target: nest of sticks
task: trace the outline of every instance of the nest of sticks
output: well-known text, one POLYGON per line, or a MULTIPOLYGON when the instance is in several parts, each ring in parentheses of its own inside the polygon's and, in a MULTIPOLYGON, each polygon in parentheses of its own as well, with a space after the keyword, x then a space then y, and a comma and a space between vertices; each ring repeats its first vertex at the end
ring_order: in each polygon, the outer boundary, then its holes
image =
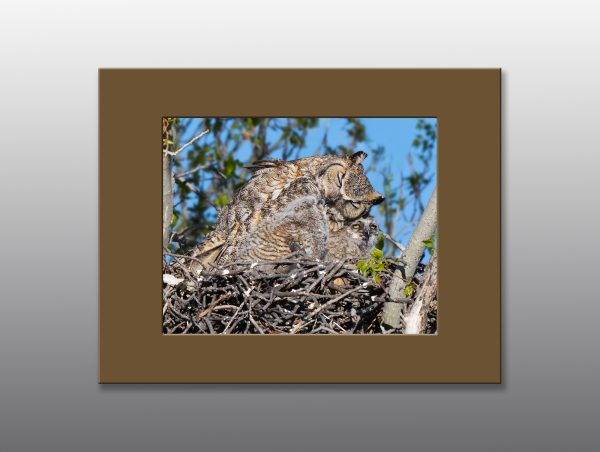
MULTIPOLYGON (((393 263, 379 274, 380 279, 377 283, 373 277, 363 275, 356 270, 356 261, 318 262, 307 257, 295 254, 278 261, 247 263, 234 263, 195 275, 188 270, 190 256, 172 255, 173 260, 163 265, 163 333, 168 334, 402 334, 403 327, 392 329, 381 323, 383 303, 390 301, 389 288, 393 273, 399 266, 393 263)), ((428 330, 435 331, 437 311, 429 313, 428 330)), ((423 266, 413 280, 418 286, 423 277, 423 266)), ((399 301, 406 310, 414 298, 407 298, 399 301)))

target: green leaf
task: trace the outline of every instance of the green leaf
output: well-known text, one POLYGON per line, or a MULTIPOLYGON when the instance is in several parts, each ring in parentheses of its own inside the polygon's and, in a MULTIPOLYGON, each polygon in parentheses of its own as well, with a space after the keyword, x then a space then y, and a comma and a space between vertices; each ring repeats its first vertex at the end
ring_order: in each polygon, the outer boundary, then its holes
POLYGON ((376 248, 382 250, 384 246, 384 241, 385 237, 383 233, 381 232, 380 232, 377 239, 376 244, 376 248))
POLYGON ((380 259, 384 257, 384 255, 381 249, 375 248, 375 249, 372 253, 372 257, 375 259, 380 259))
POLYGON ((423 243, 428 247, 432 247, 434 243, 434 240, 432 239, 427 239, 429 240, 425 240, 421 242, 423 243))
POLYGON ((413 289, 412 285, 406 285, 403 290, 405 295, 407 298, 411 297, 412 293, 413 293, 413 289))
POLYGON ((361 260, 357 262, 356 268, 365 276, 368 269, 368 265, 367 260, 361 260))
POLYGON ((379 284, 381 280, 381 279, 379 274, 375 274, 374 277, 375 280, 377 284, 379 284))
POLYGON ((385 236, 382 231, 381 231, 377 237, 377 243, 375 243, 375 248, 382 250, 385 244, 385 236))
POLYGON ((224 207, 227 203, 227 197, 225 193, 223 193, 218 197, 214 200, 214 202, 215 206, 222 207, 224 207))
POLYGON ((173 228, 176 224, 179 218, 179 216, 177 212, 175 210, 172 215, 171 224, 170 226, 173 228))
POLYGON ((235 160, 232 155, 229 155, 225 161, 224 163, 224 167, 223 174, 228 178, 232 176, 235 172, 236 166, 237 166, 237 162, 235 160))

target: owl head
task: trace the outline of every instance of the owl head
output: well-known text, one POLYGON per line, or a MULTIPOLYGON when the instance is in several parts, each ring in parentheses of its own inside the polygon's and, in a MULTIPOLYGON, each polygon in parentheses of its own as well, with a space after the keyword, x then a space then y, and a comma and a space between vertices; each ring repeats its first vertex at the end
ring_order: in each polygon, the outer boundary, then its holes
POLYGON ((369 257, 375 248, 379 232, 377 225, 373 217, 368 216, 351 221, 343 225, 340 229, 330 232, 328 243, 327 245, 330 259, 337 260, 348 258, 356 259, 369 257))
POLYGON ((320 171, 318 181, 321 191, 331 208, 330 212, 334 221, 344 221, 357 219, 367 214, 372 206, 381 203, 384 199, 383 195, 374 191, 361 163, 367 157, 366 153, 360 151, 351 155, 333 157, 320 171))
POLYGON ((349 223, 346 230, 348 235, 354 243, 361 244, 364 246, 371 252, 375 246, 379 234, 379 230, 375 220, 371 215, 365 218, 360 218, 349 223))

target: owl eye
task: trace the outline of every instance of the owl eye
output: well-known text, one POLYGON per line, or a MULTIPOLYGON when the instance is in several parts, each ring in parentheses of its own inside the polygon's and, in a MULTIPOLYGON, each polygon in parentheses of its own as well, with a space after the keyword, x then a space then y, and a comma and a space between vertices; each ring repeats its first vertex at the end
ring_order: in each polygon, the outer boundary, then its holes
POLYGON ((360 227, 360 225, 358 224, 353 224, 352 227, 354 229, 359 229, 360 227))
POLYGON ((377 226, 373 224, 371 226, 370 224, 370 229, 372 230, 376 230, 377 228, 377 226))
POLYGON ((342 173, 338 173, 337 176, 337 183, 339 188, 343 187, 342 186, 342 181, 343 177, 342 173))

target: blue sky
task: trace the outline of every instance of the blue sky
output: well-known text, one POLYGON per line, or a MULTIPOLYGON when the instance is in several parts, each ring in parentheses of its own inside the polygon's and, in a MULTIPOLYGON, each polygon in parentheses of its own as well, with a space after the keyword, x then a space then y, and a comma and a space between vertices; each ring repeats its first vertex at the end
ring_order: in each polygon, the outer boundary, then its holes
MULTIPOLYGON (((416 126, 419 118, 359 118, 366 127, 367 142, 363 145, 359 144, 356 150, 363 150, 371 155, 363 162, 368 176, 376 190, 383 193, 383 177, 378 173, 369 167, 373 160, 372 153, 368 150, 383 146, 385 150, 380 159, 379 168, 386 166, 390 168, 394 178, 392 186, 396 187, 400 184, 401 172, 405 177, 410 172, 407 162, 407 158, 410 152, 414 152, 412 144, 417 132, 416 126)), ((306 147, 300 151, 300 157, 312 156, 320 144, 326 129, 328 132, 328 144, 333 147, 340 145, 348 145, 350 139, 346 133, 347 123, 346 118, 321 118, 318 127, 310 130, 306 139, 306 147)), ((400 219, 396 228, 396 239, 405 244, 409 238, 413 228, 405 223, 400 219)), ((246 162, 251 152, 250 144, 246 143, 238 152, 238 157, 241 161, 246 162)), ((433 181, 424 192, 422 198, 425 204, 429 198, 434 188, 433 181)), ((196 129, 196 124, 202 120, 198 117, 188 129, 192 134, 196 129)), ((435 172, 437 168, 437 149, 435 149, 432 166, 435 172)), ((437 124, 435 118, 426 118, 425 121, 433 125, 437 124)), ((181 144, 193 137, 184 135, 180 137, 181 144)), ((372 214, 380 220, 378 213, 374 207, 372 214)), ((415 160, 415 167, 420 168, 419 162, 415 160)), ((267 141, 271 141, 268 134, 267 141)))

